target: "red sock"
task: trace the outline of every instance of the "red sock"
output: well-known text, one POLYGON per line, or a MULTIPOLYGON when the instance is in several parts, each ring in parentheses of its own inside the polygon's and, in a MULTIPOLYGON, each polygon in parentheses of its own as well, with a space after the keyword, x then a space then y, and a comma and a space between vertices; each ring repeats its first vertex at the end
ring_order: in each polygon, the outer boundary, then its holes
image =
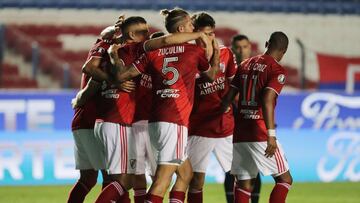
POLYGON ((68 198, 68 203, 82 203, 84 200, 86 195, 87 195, 91 188, 90 189, 83 183, 79 181, 74 185, 74 186, 71 191, 68 198))
POLYGON ((189 189, 188 194, 188 198, 187 196, 188 203, 203 203, 203 194, 202 190, 189 189))
POLYGON ((119 203, 131 203, 131 201, 129 197, 129 193, 127 191, 123 193, 125 194, 124 195, 120 197, 120 199, 116 202, 119 203))
POLYGON ((233 188, 235 189, 234 196, 234 203, 249 203, 251 195, 251 192, 244 189, 242 189, 237 187, 233 188))
POLYGON ((285 202, 287 195, 288 192, 291 187, 291 185, 287 183, 276 183, 276 184, 273 189, 270 196, 270 203, 285 203, 285 202))
POLYGON ((116 201, 115 202, 121 199, 126 193, 125 189, 121 186, 122 185, 115 181, 111 183, 101 192, 96 201, 96 203, 108 203, 112 201, 116 201))
POLYGON ((163 197, 158 196, 150 194, 149 192, 146 196, 146 201, 144 202, 149 203, 162 203, 163 199, 163 197))
POLYGON ((134 199, 135 203, 144 203, 146 195, 146 188, 142 188, 140 189, 134 189, 134 199))
POLYGON ((170 203, 184 203, 185 197, 185 192, 179 191, 171 191, 169 197, 170 195, 169 202, 170 203))

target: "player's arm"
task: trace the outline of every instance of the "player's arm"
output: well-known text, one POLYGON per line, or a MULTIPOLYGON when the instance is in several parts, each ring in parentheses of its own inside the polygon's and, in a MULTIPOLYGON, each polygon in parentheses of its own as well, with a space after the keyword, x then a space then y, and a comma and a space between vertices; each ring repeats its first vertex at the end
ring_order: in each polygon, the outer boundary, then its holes
POLYGON ((150 51, 158 49, 164 47, 179 44, 198 39, 200 39, 204 42, 205 46, 208 46, 209 44, 207 37, 204 32, 194 32, 192 33, 173 33, 160 37, 148 40, 144 43, 144 50, 146 51, 150 51))
POLYGON ((221 105, 221 109, 222 113, 227 113, 230 109, 230 104, 231 104, 238 93, 238 89, 235 87, 233 86, 232 85, 226 95, 222 98, 221 105))
POLYGON ((72 106, 74 109, 82 106, 99 90, 101 86, 100 82, 98 82, 90 78, 87 84, 83 89, 78 92, 75 98, 73 98, 71 102, 72 106))
POLYGON ((107 73, 103 71, 99 68, 101 61, 102 58, 100 57, 93 56, 87 61, 86 61, 82 68, 82 72, 93 78, 97 81, 110 81, 110 77, 107 73))
POLYGON ((267 157, 271 157, 274 155, 277 148, 276 137, 275 128, 274 113, 275 103, 277 98, 277 94, 273 89, 267 88, 263 91, 262 98, 263 96, 262 103, 262 108, 264 121, 268 130, 268 136, 267 147, 265 151, 265 156, 267 157))
MULTIPOLYGON (((121 60, 118 54, 118 50, 123 46, 114 44, 113 46, 112 44, 108 50, 108 51, 110 58, 110 60, 112 64, 114 67, 112 71, 115 77, 116 82, 118 83, 122 83, 132 79, 133 78, 141 74, 141 72, 132 64, 128 66, 125 66, 124 62, 121 60)), ((143 57, 142 55, 140 58, 143 57)))
POLYGON ((220 49, 218 43, 216 39, 214 39, 212 43, 213 50, 213 54, 210 60, 210 66, 211 66, 209 70, 205 72, 201 73, 211 82, 214 81, 218 72, 220 64, 220 49))

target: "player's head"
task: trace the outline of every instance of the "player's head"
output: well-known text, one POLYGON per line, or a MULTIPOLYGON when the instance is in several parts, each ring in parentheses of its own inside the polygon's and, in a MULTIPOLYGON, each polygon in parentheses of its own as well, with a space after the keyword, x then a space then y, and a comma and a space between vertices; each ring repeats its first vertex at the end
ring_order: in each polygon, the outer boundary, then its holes
POLYGON ((269 39, 266 43, 265 48, 266 46, 267 50, 266 52, 273 55, 277 61, 280 61, 286 52, 287 50, 289 41, 288 38, 285 33, 284 33, 280 31, 277 31, 272 33, 269 39))
POLYGON ((159 12, 165 17, 165 26, 167 30, 169 33, 182 32, 193 32, 194 29, 189 13, 184 10, 180 8, 175 8, 171 10, 164 9, 159 12))
POLYGON ((164 36, 166 34, 164 32, 158 31, 159 32, 155 32, 151 34, 149 38, 152 39, 164 36))
POLYGON ((191 18, 196 32, 197 31, 201 31, 205 33, 210 39, 210 40, 214 40, 215 36, 215 21, 209 14, 205 12, 200 12, 202 13, 198 13, 194 14, 191 18))
POLYGON ((137 16, 132 16, 127 18, 121 23, 120 28, 122 34, 124 39, 130 41, 136 42, 140 42, 145 40, 148 38, 149 34, 149 29, 146 21, 143 17, 137 16))
POLYGON ((235 35, 232 39, 231 46, 232 44, 232 50, 236 56, 238 62, 240 62, 246 59, 250 58, 251 54, 251 44, 248 37, 245 35, 241 35, 235 35))

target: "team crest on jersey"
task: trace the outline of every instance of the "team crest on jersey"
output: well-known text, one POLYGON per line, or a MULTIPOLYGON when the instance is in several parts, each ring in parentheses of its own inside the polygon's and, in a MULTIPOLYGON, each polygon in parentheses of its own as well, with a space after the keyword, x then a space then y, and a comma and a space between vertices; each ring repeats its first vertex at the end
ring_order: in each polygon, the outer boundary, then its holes
POLYGON ((106 89, 107 85, 106 81, 103 81, 101 87, 102 90, 106 89))
POLYGON ((285 75, 283 74, 278 75, 278 79, 277 77, 279 83, 282 84, 286 83, 285 82, 285 75))
POLYGON ((136 165, 136 159, 130 159, 130 167, 133 169, 135 169, 136 165))
POLYGON ((220 63, 220 70, 223 74, 225 71, 225 63, 221 62, 223 63, 220 63))
POLYGON ((101 47, 100 46, 97 50, 97 52, 101 53, 101 54, 105 53, 105 49, 101 47))

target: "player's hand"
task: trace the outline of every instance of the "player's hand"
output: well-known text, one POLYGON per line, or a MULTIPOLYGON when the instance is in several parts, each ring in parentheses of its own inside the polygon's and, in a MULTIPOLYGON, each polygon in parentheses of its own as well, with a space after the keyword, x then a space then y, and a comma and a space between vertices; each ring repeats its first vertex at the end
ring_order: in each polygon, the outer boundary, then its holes
POLYGON ((223 102, 222 101, 220 108, 221 113, 228 113, 231 109, 231 107, 223 102))
POLYGON ((268 136, 267 145, 267 147, 265 151, 265 155, 267 158, 271 158, 275 153, 278 147, 277 146, 276 137, 272 136, 268 136))
POLYGON ((218 41, 218 39, 217 41, 215 37, 214 40, 212 42, 213 49, 218 51, 219 49, 220 51, 220 47, 218 41))
POLYGON ((118 19, 115 24, 115 26, 114 24, 116 32, 121 30, 120 29, 120 28, 125 19, 125 15, 123 14, 121 14, 118 18, 118 19))
POLYGON ((109 55, 114 55, 115 53, 115 56, 118 52, 118 50, 124 46, 123 44, 112 44, 108 49, 107 51, 109 55))
POLYGON ((119 87, 122 91, 130 93, 130 92, 134 91, 136 87, 136 83, 133 81, 126 81, 121 83, 120 82, 119 87))
POLYGON ((200 32, 200 39, 202 43, 204 48, 212 47, 211 46, 211 42, 209 38, 204 32, 200 32))

